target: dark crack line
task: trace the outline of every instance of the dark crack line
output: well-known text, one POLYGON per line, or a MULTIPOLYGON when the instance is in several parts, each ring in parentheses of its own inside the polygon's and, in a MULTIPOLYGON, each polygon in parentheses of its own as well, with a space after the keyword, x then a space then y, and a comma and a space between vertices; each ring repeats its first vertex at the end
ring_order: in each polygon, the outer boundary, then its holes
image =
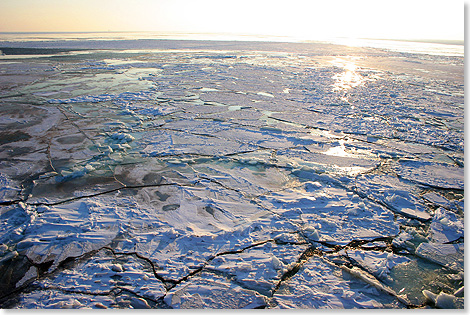
POLYGON ((22 203, 20 202, 24 202, 24 200, 20 199, 16 199, 14 200, 2 201, 0 202, 0 206, 7 206, 22 203))
POLYGON ((352 188, 347 187, 342 185, 340 185, 340 187, 359 196, 360 198, 368 200, 373 203, 377 205, 385 208, 390 211, 395 215, 399 215, 407 218, 414 219, 415 219, 421 222, 426 222, 432 219, 433 218, 425 219, 421 218, 413 215, 398 211, 381 200, 372 197, 362 192, 355 186, 352 188))
POLYGON ((110 251, 116 256, 121 255, 134 256, 149 263, 152 268, 152 269, 154 276, 164 284, 167 290, 168 290, 168 286, 167 285, 168 283, 175 284, 176 282, 175 280, 167 279, 158 274, 156 269, 155 264, 152 260, 136 252, 118 252, 111 248, 111 247, 106 246, 102 248, 110 251))
MULTIPOLYGON (((96 296, 108 296, 113 294, 117 296, 118 295, 125 289, 118 286, 113 287, 113 288, 108 291, 95 292, 76 290, 72 289, 68 289, 53 285, 51 285, 40 289, 43 290, 54 290, 70 294, 78 294, 96 296)), ((133 294, 133 292, 127 289, 127 291, 132 292, 133 294)))
MULTIPOLYGON (((18 93, 16 94, 4 95, 0 96, 0 99, 5 99, 24 96, 27 94, 23 93, 18 93)), ((17 86, 15 86, 13 87, 7 89, 10 90, 17 88, 17 86)))
POLYGON ((210 154, 206 154, 193 152, 171 153, 150 154, 146 154, 147 156, 152 157, 161 158, 161 159, 165 158, 180 157, 193 156, 209 158, 214 159, 220 159, 225 157, 229 157, 243 154, 256 152, 264 149, 260 147, 252 150, 248 150, 230 153, 220 155, 210 154))
POLYGON ((283 283, 287 281, 291 278, 296 275, 303 265, 307 262, 309 258, 316 254, 321 256, 321 251, 318 251, 314 246, 310 246, 304 251, 298 259, 295 265, 283 274, 273 290, 272 291, 271 296, 272 298, 279 289, 283 283))
POLYGON ((47 152, 46 150, 49 165, 52 170, 53 171, 57 173, 58 173, 55 167, 53 166, 51 154, 51 143, 52 139, 49 139, 47 147, 47 152))
POLYGON ((181 187, 185 185, 183 185, 176 183, 163 183, 159 184, 137 185, 136 185, 119 187, 114 189, 104 191, 93 194, 80 196, 67 199, 55 202, 50 203, 46 202, 31 203, 27 203, 27 205, 34 206, 39 206, 43 205, 48 206, 53 206, 66 203, 69 202, 87 198, 90 198, 122 190, 127 189, 138 189, 152 187, 173 186, 177 186, 181 187))
POLYGON ((268 242, 272 241, 274 240, 267 240, 259 242, 250 245, 238 250, 235 250, 218 253, 210 257, 198 268, 192 271, 185 276, 175 281, 174 285, 168 288, 168 292, 169 291, 177 285, 187 280, 191 277, 203 271, 209 263, 217 257, 225 255, 236 254, 242 253, 244 251, 257 246, 263 245, 268 242))
MULTIPOLYGON (((296 264, 282 275, 281 279, 278 283, 273 291, 272 296, 278 291, 283 282, 287 281, 294 276, 309 259, 310 257, 315 256, 321 257, 326 254, 336 253, 344 249, 351 248, 355 248, 359 247, 364 244, 376 241, 386 240, 390 241, 392 237, 382 237, 371 240, 353 240, 345 245, 333 245, 326 242, 318 241, 314 242, 325 246, 334 249, 330 252, 326 253, 319 249, 313 244, 305 250, 299 258, 296 264)), ((371 248, 365 249, 361 248, 361 250, 377 250, 377 248, 371 248)), ((378 249, 383 251, 385 249, 378 249)))
POLYGON ((272 242, 275 241, 271 239, 263 241, 257 242, 237 250, 233 250, 229 251, 221 252, 209 257, 201 266, 193 270, 186 275, 181 278, 177 280, 167 279, 162 276, 158 274, 157 269, 154 262, 149 258, 142 255, 136 252, 118 252, 108 246, 105 246, 99 250, 105 249, 110 250, 115 256, 120 255, 131 255, 143 260, 147 262, 151 265, 153 273, 156 278, 163 283, 168 293, 172 288, 187 280, 197 274, 203 271, 209 263, 217 257, 225 255, 236 254, 242 253, 242 252, 251 248, 263 245, 268 242, 272 242))
POLYGON ((87 135, 76 123, 66 114, 66 109, 64 109, 61 105, 57 105, 57 107, 61 113, 65 116, 66 120, 68 121, 81 133, 90 141, 94 144, 96 145, 96 144, 95 140, 94 140, 87 135))

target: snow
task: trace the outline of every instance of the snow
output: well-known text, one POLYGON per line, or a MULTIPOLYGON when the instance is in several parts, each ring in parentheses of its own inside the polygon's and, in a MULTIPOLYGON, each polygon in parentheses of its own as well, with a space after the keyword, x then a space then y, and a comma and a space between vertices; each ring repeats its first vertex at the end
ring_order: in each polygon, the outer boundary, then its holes
POLYGON ((222 277, 215 274, 208 273, 192 278, 189 282, 184 282, 169 291, 165 298, 165 302, 174 309, 201 309, 205 308, 216 309, 250 309, 265 306, 266 302, 265 298, 261 295, 254 291, 245 289, 235 284, 232 284, 222 277))
MULTIPOLYGON (((0 293, 2 308, 348 308, 400 308, 421 306, 428 300, 429 308, 463 307, 464 209, 464 94, 457 73, 463 67, 463 58, 455 57, 403 55, 386 51, 362 50, 322 44, 236 43, 161 41, 162 47, 184 47, 179 50, 99 51, 2 63, 0 80, 0 272, 4 293, 0 293), (445 79, 431 72, 421 77, 410 66, 409 61, 450 71, 445 79), (381 57, 402 65, 394 69, 382 69, 381 57), (410 283, 409 274, 418 279, 410 283)), ((99 45, 86 41, 72 42, 68 45, 99 45)), ((66 45, 60 42, 37 42, 36 45, 66 45)), ((115 40, 101 45, 119 45, 115 40)))
POLYGON ((274 209, 278 213, 302 226, 304 235, 310 240, 345 245, 354 240, 371 240, 382 237, 398 235, 399 227, 394 221, 393 214, 388 210, 343 189, 329 186, 305 185, 305 186, 273 193, 268 197, 263 197, 263 204, 274 209))

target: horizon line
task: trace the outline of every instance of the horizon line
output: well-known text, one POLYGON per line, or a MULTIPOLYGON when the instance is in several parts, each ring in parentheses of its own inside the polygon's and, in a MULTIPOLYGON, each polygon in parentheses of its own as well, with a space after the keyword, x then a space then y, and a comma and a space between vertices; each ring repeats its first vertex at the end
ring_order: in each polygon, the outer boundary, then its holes
MULTIPOLYGON (((10 31, 4 32, 0 31, 0 34, 8 35, 21 34, 87 34, 110 33, 108 34, 117 33, 147 33, 175 35, 224 35, 244 37, 265 37, 293 39, 294 38, 300 39, 299 37, 291 35, 258 34, 244 34, 229 32, 193 32, 171 31, 114 31, 109 30, 105 31, 10 31)), ((376 40, 391 41, 414 42, 431 43, 451 45, 464 45, 466 40, 462 39, 427 38, 416 38, 412 39, 396 38, 381 38, 359 37, 333 36, 315 39, 304 38, 300 40, 304 42, 313 41, 323 41, 326 39, 341 39, 364 40, 376 40)), ((137 40, 140 38, 136 38, 133 40, 137 40)), ((154 39, 158 41, 158 38, 154 39)))

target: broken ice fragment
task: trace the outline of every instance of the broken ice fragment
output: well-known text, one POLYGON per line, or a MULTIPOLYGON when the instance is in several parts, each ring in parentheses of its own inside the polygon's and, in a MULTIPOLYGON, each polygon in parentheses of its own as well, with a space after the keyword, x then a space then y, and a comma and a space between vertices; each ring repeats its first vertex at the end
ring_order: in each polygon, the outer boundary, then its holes
POLYGON ((463 297, 464 295, 464 286, 463 286, 454 292, 454 296, 459 297, 463 297))
POLYGON ((459 304, 463 304, 463 300, 459 302, 459 300, 456 296, 442 292, 441 291, 438 295, 428 290, 423 290, 422 292, 424 296, 425 296, 427 300, 438 308, 444 309, 448 309, 461 308, 459 304))
POLYGON ((388 275, 389 275, 391 270, 397 265, 409 262, 410 260, 409 258, 391 253, 386 252, 372 251, 346 250, 347 257, 354 261, 364 268, 370 273, 376 277, 380 279, 387 279, 388 275))
POLYGON ((416 218, 424 221, 430 219, 431 215, 425 211, 424 207, 421 207, 415 203, 409 200, 410 198, 408 192, 400 191, 393 191, 389 194, 388 192, 384 194, 386 203, 391 206, 400 213, 412 218, 416 218), (405 198, 402 196, 404 194, 405 198))
POLYGON ((120 143, 125 143, 133 141, 135 139, 132 135, 124 133, 120 133, 116 132, 110 136, 110 138, 120 143))
POLYGON ((435 304, 437 296, 438 295, 428 290, 423 290, 422 292, 423 294, 429 302, 433 302, 431 303, 435 304))
POLYGON ((142 298, 132 297, 131 300, 131 306, 135 309, 149 309, 151 308, 146 300, 142 298))
POLYGON ((17 288, 21 286, 26 282, 38 276, 37 269, 36 267, 32 266, 31 266, 27 272, 25 274, 21 280, 16 283, 16 286, 17 288))
POLYGON ((431 236, 431 241, 438 243, 446 243, 454 241, 464 236, 464 224, 463 219, 459 218, 456 214, 441 207, 436 210, 436 211, 429 229, 431 236))
POLYGON ((111 270, 117 272, 122 272, 123 270, 122 265, 118 264, 114 264, 111 266, 111 270))
POLYGON ((448 199, 435 192, 431 192, 424 194, 422 197, 429 201, 430 201, 436 204, 444 207, 449 208, 451 203, 450 202, 448 199))
POLYGON ((429 260, 443 266, 455 271, 463 271, 464 265, 464 244, 450 244, 428 243, 421 243, 416 250, 416 255, 429 260))
POLYGON ((309 225, 302 229, 303 234, 310 240, 314 241, 318 241, 320 238, 319 233, 314 227, 309 225))
POLYGON ((263 96, 274 98, 274 95, 271 94, 266 92, 259 92, 256 94, 263 96))
POLYGON ((395 166, 395 170, 398 175, 406 179, 434 187, 439 188, 464 189, 464 168, 457 167, 441 163, 436 163, 413 160, 400 160, 395 166))

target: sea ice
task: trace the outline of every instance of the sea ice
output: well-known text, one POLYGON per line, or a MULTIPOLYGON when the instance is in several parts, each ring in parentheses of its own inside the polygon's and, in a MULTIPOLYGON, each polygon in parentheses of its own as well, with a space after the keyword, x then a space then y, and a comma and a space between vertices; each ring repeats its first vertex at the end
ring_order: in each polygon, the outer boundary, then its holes
POLYGON ((169 41, 72 41, 8 43, 14 45, 136 48, 138 44, 160 49, 145 51, 100 50, 4 62, 0 71, 0 306, 7 308, 388 308, 420 307, 424 301, 423 289, 436 292, 430 307, 462 306, 464 242, 464 116, 463 84, 456 73, 463 68, 463 58, 417 55, 307 43, 277 43, 169 41), (410 63, 450 71, 451 80, 429 71, 424 77, 410 67, 410 63), (384 60, 398 68, 384 67, 384 60))
POLYGON ((307 246, 303 244, 302 246, 285 244, 279 245, 269 242, 262 245, 253 247, 242 252, 218 256, 209 263, 205 268, 209 271, 213 271, 219 274, 223 274, 237 283, 243 284, 244 288, 256 291, 264 295, 269 296, 274 290, 277 284, 281 279, 282 275, 294 266, 302 253, 306 250, 307 246), (253 266, 259 266, 254 270, 253 266))

